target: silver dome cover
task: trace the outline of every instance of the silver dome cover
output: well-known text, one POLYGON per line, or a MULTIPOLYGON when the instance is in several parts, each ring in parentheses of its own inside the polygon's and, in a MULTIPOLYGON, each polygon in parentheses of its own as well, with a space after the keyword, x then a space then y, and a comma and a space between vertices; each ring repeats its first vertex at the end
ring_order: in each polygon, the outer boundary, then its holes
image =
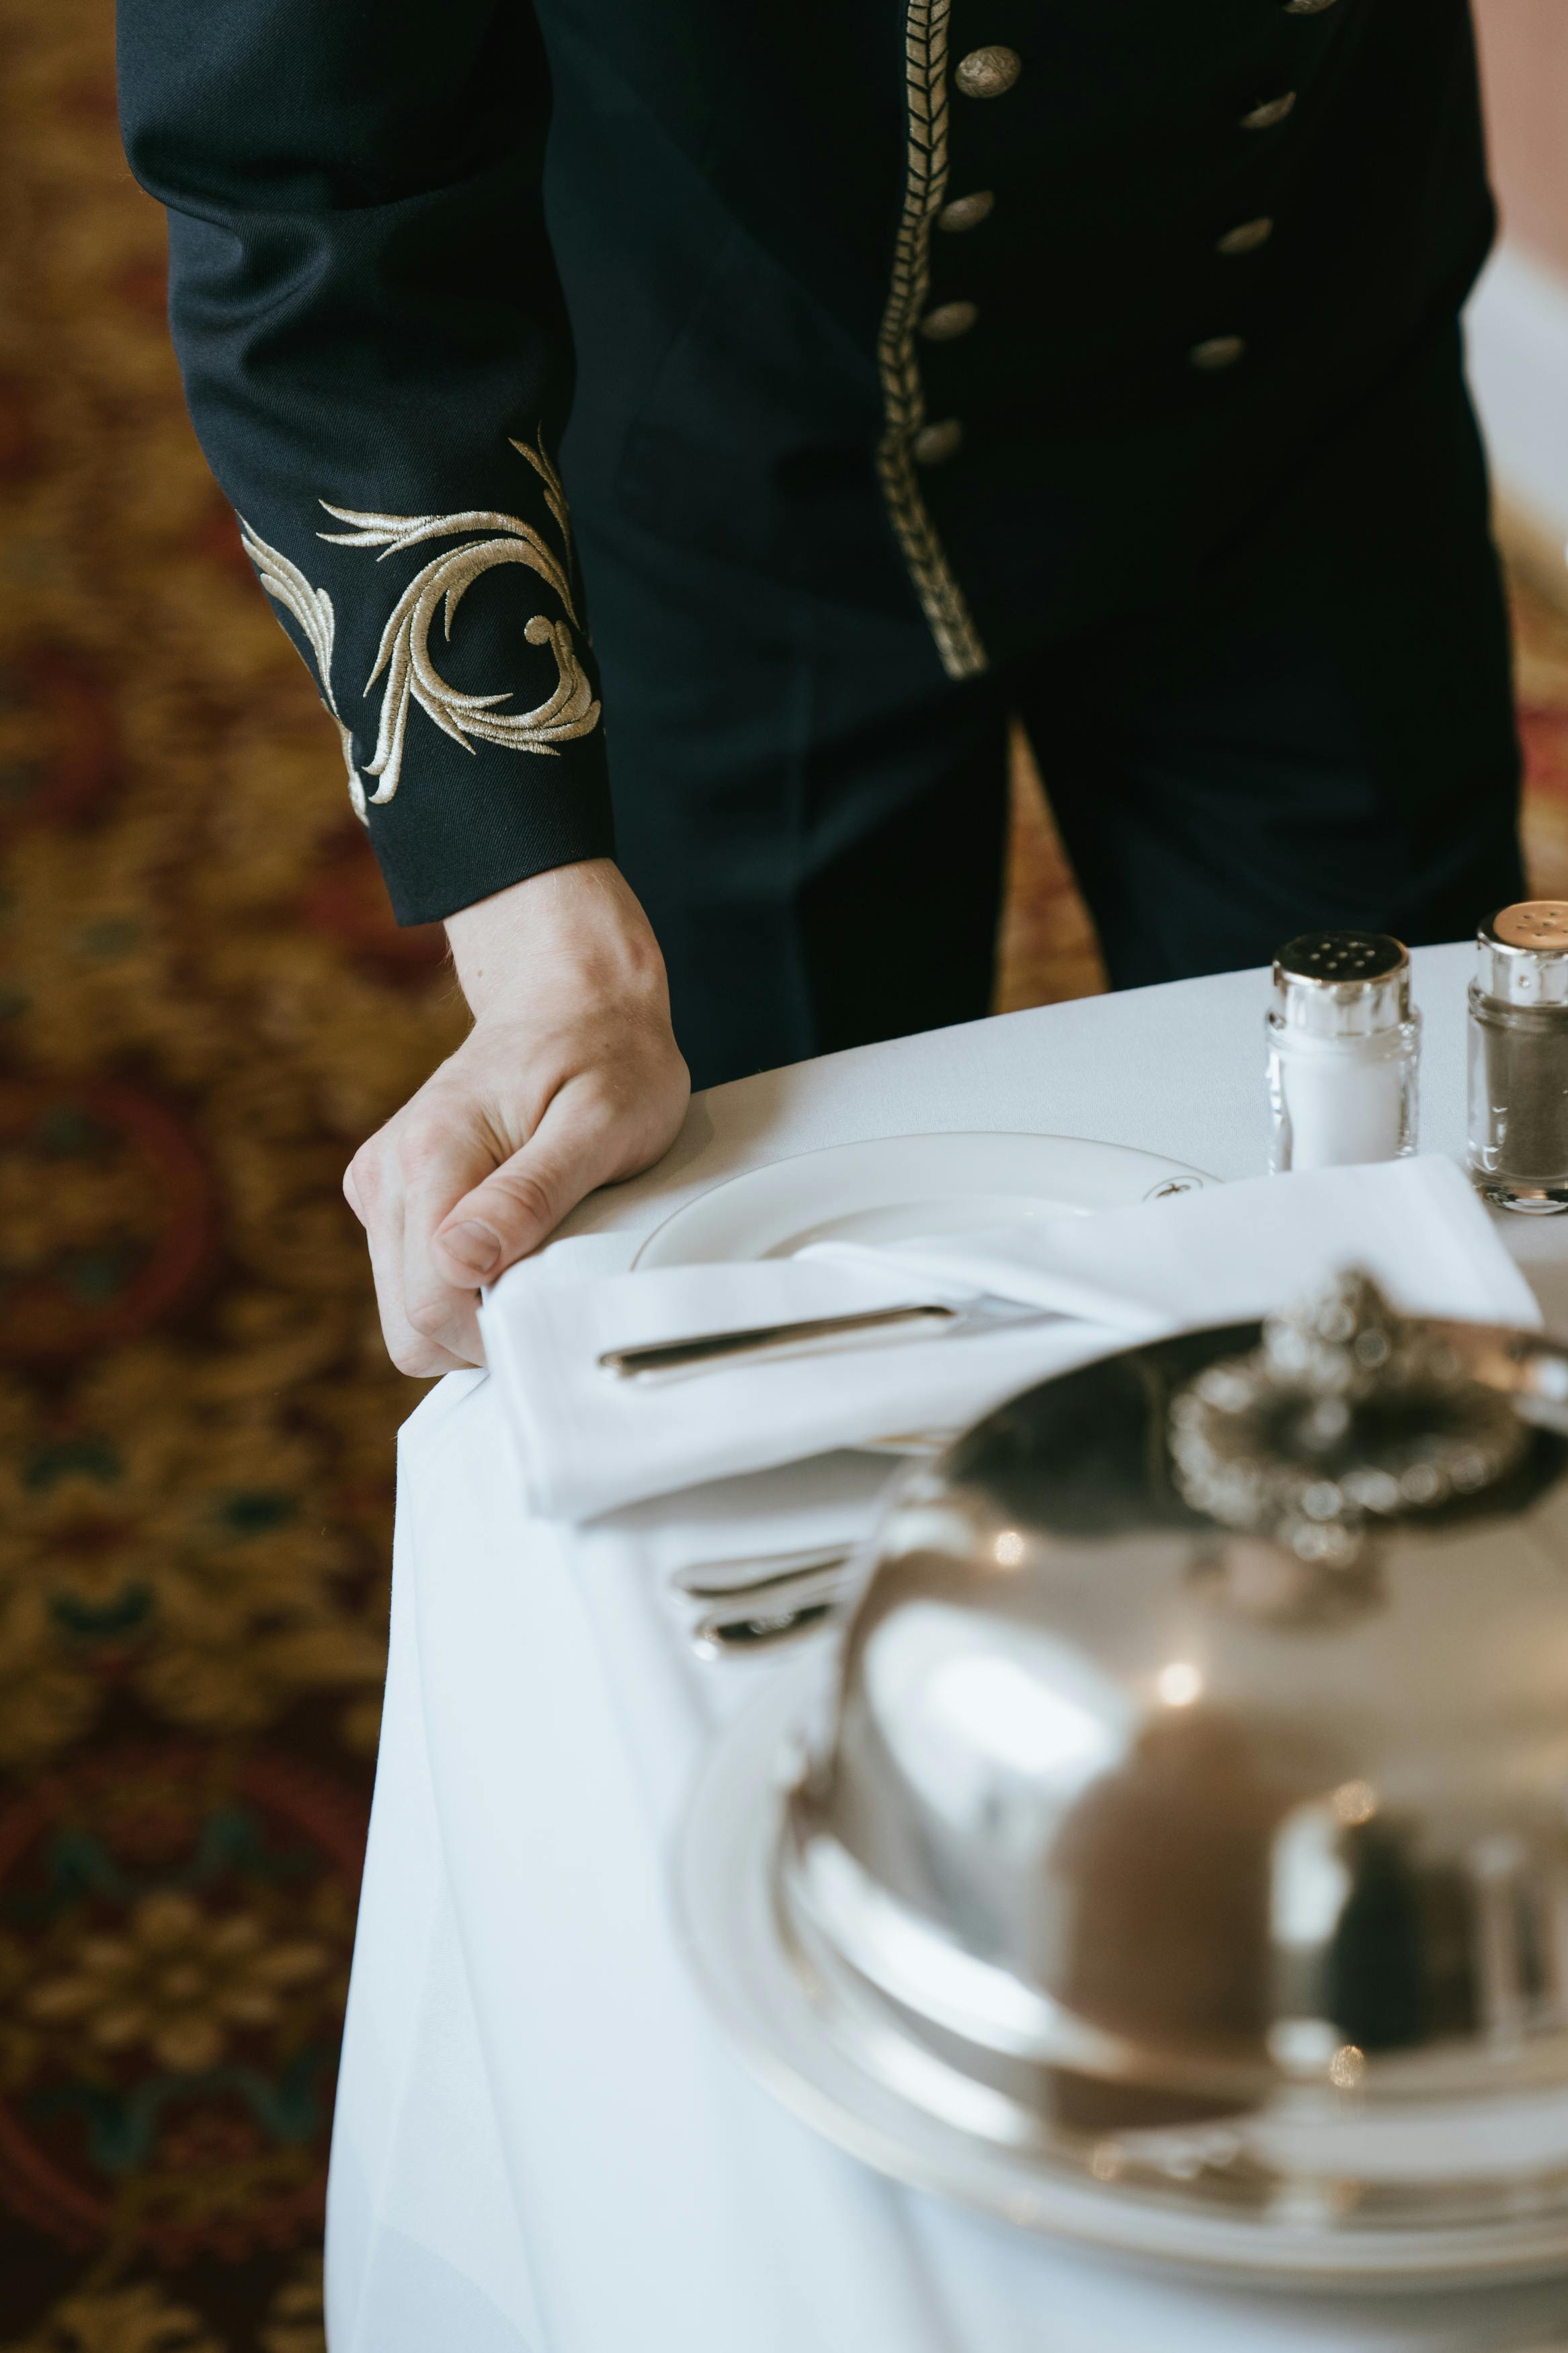
POLYGON ((981 2141, 1075 2169, 1110 2196, 1160 2192, 1210 2207, 1415 2228, 1561 2211, 1568 2261, 1568 1445, 1560 1434, 1564 1360, 1535 1335, 1396 1319, 1364 1278, 1350 1276, 1294 1318, 1145 1345, 1041 1386, 994 1413, 895 1493, 843 1640, 835 1691, 784 1800, 774 1885, 779 1928, 828 2034, 882 2087, 981 2141))

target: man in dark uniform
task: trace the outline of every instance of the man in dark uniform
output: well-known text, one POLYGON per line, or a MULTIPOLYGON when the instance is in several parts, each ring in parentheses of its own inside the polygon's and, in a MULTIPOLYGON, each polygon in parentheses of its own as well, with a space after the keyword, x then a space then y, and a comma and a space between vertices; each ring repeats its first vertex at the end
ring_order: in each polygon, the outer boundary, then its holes
POLYGON ((445 918, 476 1027, 460 1050, 356 1157, 345 1189, 368 1228, 389 1345, 410 1372, 475 1356, 474 1286, 540 1240, 584 1191, 658 1156, 698 1083, 984 1011, 997 912, 1009 717, 1024 719, 1117 986, 1253 964, 1308 924, 1373 923, 1414 941, 1455 935, 1521 889, 1506 626, 1457 322, 1491 235, 1467 0, 811 0, 784 11, 696 0, 121 0, 121 98, 132 167, 171 210, 172 314, 194 417, 267 590, 317 676, 400 919, 445 918))

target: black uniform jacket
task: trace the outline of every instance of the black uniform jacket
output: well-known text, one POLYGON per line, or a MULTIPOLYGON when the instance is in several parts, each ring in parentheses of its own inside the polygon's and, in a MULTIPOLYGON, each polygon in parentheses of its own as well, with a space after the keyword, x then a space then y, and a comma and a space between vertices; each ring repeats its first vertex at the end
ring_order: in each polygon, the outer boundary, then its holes
POLYGON ((1434 336, 1445 337, 1491 236, 1467 0, 121 0, 121 108, 133 170, 171 209, 172 315, 193 417, 261 575, 341 725, 350 784, 405 921, 444 914, 539 869, 612 849, 603 715, 560 477, 562 435, 575 513, 601 542, 648 530, 723 564, 739 596, 758 574, 841 608, 925 614, 930 683, 973 674, 1128 597, 1178 593, 1184 568, 1266 503, 1434 336))

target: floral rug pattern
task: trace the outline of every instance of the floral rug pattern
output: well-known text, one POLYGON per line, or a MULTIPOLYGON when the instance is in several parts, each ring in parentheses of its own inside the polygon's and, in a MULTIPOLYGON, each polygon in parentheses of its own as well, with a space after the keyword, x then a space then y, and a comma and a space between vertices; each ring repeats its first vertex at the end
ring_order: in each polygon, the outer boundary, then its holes
POLYGON ((331 2098, 384 1670, 393 1433, 417 1393, 382 1360, 361 1244, 337 1189, 349 1153, 462 1034, 438 935, 392 927, 309 680, 264 603, 185 423, 163 318, 163 221, 129 180, 115 133, 110 0, 0 0, 0 2346, 5 2353, 321 2353, 321 2221, 331 2098))
MULTIPOLYGON (((321 2221, 332 2084, 372 1772, 384 1638, 394 1430, 416 1394, 382 1359, 360 1240, 338 1191, 346 1157, 460 1036, 464 1019, 435 934, 392 927, 310 683, 261 598, 186 425, 163 321, 161 216, 130 182, 115 136, 109 0, 0 0, 0 2353, 321 2353, 321 2221)), ((1002 1002, 1039 1002, 1098 987, 1092 941, 1026 777, 1019 792, 1002 1002)), ((1568 625, 1521 574, 1518 593, 1533 855, 1540 881, 1568 893, 1568 625)))

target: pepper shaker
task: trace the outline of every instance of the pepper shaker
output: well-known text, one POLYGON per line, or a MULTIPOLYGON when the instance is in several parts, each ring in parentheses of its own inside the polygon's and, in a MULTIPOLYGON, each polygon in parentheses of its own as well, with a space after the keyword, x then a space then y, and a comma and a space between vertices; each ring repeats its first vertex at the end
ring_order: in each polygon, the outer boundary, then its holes
POLYGON ((1393 1159, 1414 1152, 1416 1144, 1419 1018, 1412 1005, 1410 963, 1405 945, 1388 934, 1360 931, 1327 931, 1301 935, 1281 949, 1273 967, 1273 1001, 1268 1016, 1269 1097, 1272 1117, 1271 1173, 1393 1159))
POLYGON ((1477 970, 1469 989, 1469 1166, 1471 1176, 1488 1199, 1509 1210, 1550 1215, 1568 1208, 1568 902, 1535 901, 1509 905, 1479 930, 1477 970))

